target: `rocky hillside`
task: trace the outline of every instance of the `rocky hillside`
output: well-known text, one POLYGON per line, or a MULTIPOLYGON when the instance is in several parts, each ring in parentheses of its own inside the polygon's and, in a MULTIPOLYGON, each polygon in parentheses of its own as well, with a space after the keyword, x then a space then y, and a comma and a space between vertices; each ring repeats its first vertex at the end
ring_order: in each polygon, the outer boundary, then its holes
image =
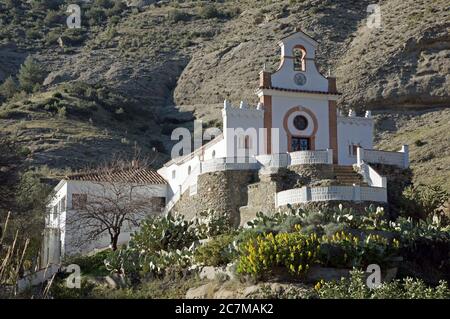
POLYGON ((377 147, 381 149, 392 150, 398 150, 399 145, 404 144, 408 144, 410 148, 410 163, 414 173, 413 179, 414 183, 419 183, 440 185, 450 192, 450 136, 449 132, 450 126, 450 108, 439 109, 415 111, 381 111, 376 115, 377 141, 377 147))
MULTIPOLYGON (((29 148, 31 164, 48 165, 52 168, 77 168, 119 150, 131 152, 135 144, 150 152, 154 149, 159 152, 157 164, 166 158, 164 154, 170 150, 170 132, 179 125, 191 127, 193 117, 202 118, 209 125, 216 125, 220 114, 218 110, 223 99, 255 101, 254 90, 257 85, 258 72, 266 65, 266 69, 275 69, 279 63, 277 41, 298 26, 320 42, 318 63, 323 73, 330 72, 338 77, 338 87, 343 93, 340 107, 371 108, 395 110, 409 106, 423 109, 449 106, 449 59, 450 51, 448 6, 445 1, 403 0, 381 1, 381 29, 367 28, 367 6, 373 2, 364 0, 242 1, 171 1, 139 7, 126 7, 121 0, 97 0, 82 4, 82 29, 69 31, 65 23, 67 5, 74 1, 44 0, 31 2, 0 0, 0 81, 4 81, 9 75, 16 76, 27 55, 33 56, 48 71, 41 87, 32 94, 18 93, 0 106, 0 132, 12 135, 29 148)), ((401 141, 403 136, 391 134, 380 135, 387 139, 379 144, 401 141)))

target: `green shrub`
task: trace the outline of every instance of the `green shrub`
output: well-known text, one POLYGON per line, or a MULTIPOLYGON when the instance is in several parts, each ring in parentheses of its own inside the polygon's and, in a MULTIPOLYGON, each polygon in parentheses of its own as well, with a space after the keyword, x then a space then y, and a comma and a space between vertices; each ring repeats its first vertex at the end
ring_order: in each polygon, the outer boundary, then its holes
POLYGON ((2 96, 6 99, 8 99, 12 98, 17 91, 17 85, 11 76, 9 76, 0 86, 0 96, 2 96))
POLYGON ((343 268, 364 267, 370 264, 375 264, 384 265, 388 262, 389 258, 397 254, 400 245, 399 241, 395 239, 391 240, 378 235, 369 235, 365 238, 361 239, 348 233, 340 232, 330 237, 324 236, 321 240, 321 244, 319 256, 321 264, 326 266, 343 268))
POLYGON ((211 4, 209 4, 201 7, 198 14, 201 18, 206 19, 219 18, 222 16, 221 14, 215 6, 211 4))
POLYGON ((92 281, 88 281, 87 279, 82 277, 81 281, 81 285, 80 289, 74 288, 68 288, 66 282, 66 278, 59 278, 55 280, 50 288, 49 293, 49 297, 56 299, 76 299, 81 298, 83 299, 91 297, 93 295, 93 291, 96 286, 92 281))
POLYGON ((434 287, 427 287, 422 280, 418 279, 407 278, 401 281, 399 279, 389 283, 384 283, 375 289, 369 289, 366 283, 364 271, 352 270, 350 278, 343 278, 339 281, 323 282, 318 283, 315 287, 320 298, 327 299, 446 299, 450 298, 450 291, 447 282, 441 280, 438 286, 434 287))
POLYGON ((282 233, 275 235, 271 233, 263 235, 259 235, 256 239, 251 239, 240 246, 239 250, 240 256, 237 269, 238 273, 251 275, 257 278, 270 274, 277 268, 281 267, 288 270, 291 274, 300 275, 304 274, 309 268, 311 264, 317 262, 317 258, 320 247, 318 239, 315 234, 308 236, 296 232, 294 233, 282 233))
POLYGON ((170 251, 162 250, 152 252, 142 251, 130 243, 130 247, 112 252, 105 262, 107 270, 114 273, 119 273, 126 276, 130 279, 132 283, 136 283, 140 281, 142 277, 149 275, 156 277, 162 277, 170 275, 184 275, 188 272, 188 268, 192 265, 192 253, 188 248, 169 250, 170 251))
POLYGON ((156 252, 154 251, 180 249, 190 246, 194 241, 199 240, 193 228, 193 222, 185 220, 184 216, 176 214, 169 214, 166 216, 151 217, 143 221, 141 224, 139 232, 133 234, 130 245, 136 248, 140 251, 144 251, 150 253, 156 252))
POLYGON ((50 26, 54 25, 61 22, 63 20, 61 15, 56 11, 50 10, 47 14, 44 20, 45 25, 50 26))
POLYGON ((170 11, 169 10, 168 17, 169 21, 171 21, 175 23, 181 21, 189 21, 191 17, 189 13, 179 10, 175 9, 170 11))
POLYGON ((86 16, 89 20, 89 24, 90 26, 101 25, 106 19, 106 15, 105 10, 102 9, 98 7, 92 7, 86 12, 86 16))
POLYGON ((229 235, 221 235, 214 238, 197 248, 194 254, 194 257, 196 262, 206 266, 222 266, 226 265, 232 261, 235 256, 236 252, 232 244, 235 236, 229 235))
POLYGON ((199 213, 194 220, 195 229, 197 236, 201 239, 208 238, 224 234, 230 234, 233 230, 232 222, 229 214, 213 211, 215 210, 207 210, 199 213))
POLYGON ((112 251, 104 261, 105 267, 109 272, 122 274, 133 280, 139 278, 139 274, 142 268, 140 262, 140 256, 139 252, 135 249, 126 248, 122 248, 115 251, 112 251))
POLYGON ((52 45, 56 45, 58 40, 60 36, 60 32, 53 30, 52 30, 46 34, 45 39, 45 44, 49 46, 52 45))
POLYGON ((105 275, 109 273, 105 265, 105 260, 110 256, 111 252, 110 250, 105 250, 89 256, 75 256, 69 259, 64 263, 69 264, 75 264, 79 266, 82 274, 101 275, 105 275))
POLYGON ((415 146, 420 147, 426 145, 427 143, 419 139, 420 140, 417 140, 414 142, 415 146))
POLYGON ((423 219, 434 214, 443 214, 443 208, 449 200, 449 193, 444 190, 441 186, 437 185, 433 186, 420 184, 418 185, 408 186, 403 193, 403 205, 402 214, 405 216, 409 216, 415 218, 419 218, 423 219))
POLYGON ((35 90, 36 86, 41 84, 45 77, 45 72, 40 65, 36 62, 29 56, 21 66, 18 77, 20 85, 22 89, 29 93, 35 90))

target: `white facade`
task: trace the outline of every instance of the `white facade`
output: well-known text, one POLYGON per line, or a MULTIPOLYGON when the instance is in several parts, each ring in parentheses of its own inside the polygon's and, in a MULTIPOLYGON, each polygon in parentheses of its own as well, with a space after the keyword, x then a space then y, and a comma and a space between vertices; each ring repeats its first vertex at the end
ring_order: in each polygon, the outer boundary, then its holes
POLYGON ((338 142, 338 163, 341 165, 351 165, 357 163, 357 148, 359 147, 370 150, 373 149, 373 121, 370 112, 366 112, 366 117, 356 117, 353 111, 350 111, 348 116, 338 116, 337 120, 338 142))

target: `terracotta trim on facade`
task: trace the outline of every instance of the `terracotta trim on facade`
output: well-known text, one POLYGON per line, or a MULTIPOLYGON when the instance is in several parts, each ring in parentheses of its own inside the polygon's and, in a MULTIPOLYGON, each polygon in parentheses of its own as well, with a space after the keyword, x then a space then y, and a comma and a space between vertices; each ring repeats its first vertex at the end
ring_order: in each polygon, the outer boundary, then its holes
POLYGON ((338 148, 337 127, 337 105, 336 101, 329 100, 328 102, 329 124, 329 146, 333 151, 333 163, 336 164, 338 163, 338 148))
POLYGON ((260 74, 260 82, 259 86, 262 87, 271 86, 271 73, 266 71, 261 71, 260 74))
POLYGON ((283 126, 285 130, 287 136, 288 144, 288 152, 292 152, 292 137, 298 137, 309 138, 310 140, 310 144, 311 150, 315 150, 315 141, 316 133, 318 129, 318 122, 316 117, 313 112, 306 108, 299 106, 298 106, 291 108, 285 115, 283 121, 283 126), (312 118, 314 127, 311 135, 292 135, 290 131, 289 132, 288 120, 289 116, 293 113, 298 111, 307 113, 311 118, 312 118))
POLYGON ((271 137, 272 119, 272 96, 263 96, 265 95, 261 96, 260 100, 263 104, 264 108, 264 126, 265 130, 264 134, 266 135, 266 154, 271 154, 272 150, 271 149, 271 145, 272 141, 271 137))
MULTIPOLYGON (((282 58, 293 59, 296 57, 292 56, 285 56, 282 58)), ((306 60, 315 61, 315 59, 313 58, 308 58, 306 57, 302 59, 306 60)))
POLYGON ((336 78, 332 77, 328 77, 327 80, 328 78, 328 90, 329 92, 338 93, 337 90, 336 78))
POLYGON ((306 93, 316 94, 333 95, 341 95, 342 93, 337 92, 323 91, 303 90, 296 89, 282 88, 269 86, 265 86, 261 87, 260 85, 259 89, 265 89, 272 90, 289 92, 306 93))

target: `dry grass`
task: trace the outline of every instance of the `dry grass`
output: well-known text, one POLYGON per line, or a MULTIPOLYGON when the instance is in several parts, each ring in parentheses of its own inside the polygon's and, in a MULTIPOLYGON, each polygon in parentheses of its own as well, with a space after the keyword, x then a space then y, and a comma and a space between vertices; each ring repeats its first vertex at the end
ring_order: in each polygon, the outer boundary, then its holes
POLYGON ((19 231, 16 231, 13 241, 8 245, 5 241, 5 234, 8 229, 8 224, 11 217, 11 213, 9 212, 6 218, 4 226, 2 228, 2 235, 0 239, 0 258, 1 262, 0 267, 0 291, 2 286, 15 286, 20 278, 20 274, 22 270, 25 256, 28 247, 29 241, 28 237, 22 244, 19 240, 19 231))

